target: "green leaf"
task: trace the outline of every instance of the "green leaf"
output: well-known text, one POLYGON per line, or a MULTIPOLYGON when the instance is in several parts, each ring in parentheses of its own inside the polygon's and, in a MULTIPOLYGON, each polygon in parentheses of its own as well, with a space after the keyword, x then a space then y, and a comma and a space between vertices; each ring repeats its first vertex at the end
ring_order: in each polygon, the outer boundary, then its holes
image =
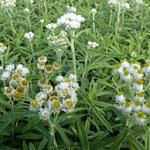
POLYGON ((48 140, 45 136, 42 141, 41 141, 39 145, 38 150, 44 150, 45 145, 47 144, 48 140))
POLYGON ((88 136, 84 127, 81 121, 79 121, 77 122, 78 134, 82 147, 82 150, 90 150, 88 138, 88 136))

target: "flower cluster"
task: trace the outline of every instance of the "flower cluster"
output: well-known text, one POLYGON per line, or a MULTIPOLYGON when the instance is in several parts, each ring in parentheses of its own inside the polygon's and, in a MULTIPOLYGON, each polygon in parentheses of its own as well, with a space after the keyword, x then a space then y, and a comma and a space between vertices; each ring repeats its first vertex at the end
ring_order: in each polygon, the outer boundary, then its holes
MULTIPOLYGON (((69 112, 73 111, 73 110, 77 102, 77 95, 76 93, 79 87, 79 86, 77 82, 77 76, 74 74, 70 74, 69 76, 65 77, 61 75, 57 76, 55 79, 57 83, 58 84, 52 83, 48 80, 50 79, 40 79, 38 82, 38 87, 40 88, 40 92, 37 93, 34 100, 31 100, 30 106, 29 110, 30 109, 31 111, 38 112, 40 119, 47 120, 53 112, 54 114, 60 112, 60 111, 69 112)), ((38 62, 42 63, 46 63, 47 59, 45 56, 41 56, 38 60, 38 62)))
POLYGON ((146 90, 146 82, 150 74, 150 61, 147 61, 144 65, 144 67, 141 66, 140 63, 133 63, 131 64, 125 60, 119 64, 115 65, 115 69, 114 72, 119 75, 121 79, 127 83, 129 89, 133 96, 128 96, 130 95, 129 92, 127 97, 124 96, 122 92, 119 92, 116 96, 115 100, 118 104, 118 108, 121 109, 124 113, 128 113, 129 114, 135 118, 138 124, 144 124, 146 121, 146 119, 150 113, 150 101, 148 101, 145 95, 146 91, 145 92, 144 87, 146 90))
POLYGON ((67 33, 65 31, 61 31, 58 35, 52 35, 50 34, 47 38, 49 44, 52 45, 61 46, 66 47, 68 43, 67 38, 67 33))
POLYGON ((119 7, 123 9, 130 9, 130 6, 128 2, 125 1, 127 0, 108 0, 108 4, 112 7, 119 7))
POLYGON ((33 39, 34 35, 34 33, 32 32, 28 32, 24 34, 24 37, 30 41, 33 39))
POLYGON ((4 53, 4 51, 8 48, 2 43, 0 43, 0 55, 4 53))
POLYGON ((1 7, 15 7, 16 5, 16 0, 0 0, 0 3, 1 7))
POLYGON ((4 91, 5 95, 11 98, 11 97, 15 100, 19 100, 25 95, 27 91, 29 86, 29 82, 26 78, 27 74, 31 73, 30 72, 29 69, 25 67, 21 64, 20 64, 16 66, 14 64, 10 64, 6 66, 2 73, 0 77, 1 80, 5 82, 6 85, 8 81, 8 86, 4 88, 4 91))
POLYGON ((99 44, 95 42, 88 41, 87 46, 88 49, 93 48, 95 48, 99 46, 99 44))
POLYGON ((40 56, 38 59, 37 67, 39 70, 43 70, 44 72, 48 74, 52 73, 53 70, 56 70, 60 69, 61 65, 61 64, 55 62, 55 63, 52 64, 54 65, 46 64, 47 62, 47 57, 45 56, 40 56))
POLYGON ((76 13, 76 9, 77 8, 68 6, 68 10, 66 14, 65 14, 59 18, 57 20, 57 25, 60 26, 64 26, 66 30, 67 29, 76 29, 80 28, 81 24, 81 23, 85 21, 84 17, 80 16, 82 15, 77 15, 76 13))

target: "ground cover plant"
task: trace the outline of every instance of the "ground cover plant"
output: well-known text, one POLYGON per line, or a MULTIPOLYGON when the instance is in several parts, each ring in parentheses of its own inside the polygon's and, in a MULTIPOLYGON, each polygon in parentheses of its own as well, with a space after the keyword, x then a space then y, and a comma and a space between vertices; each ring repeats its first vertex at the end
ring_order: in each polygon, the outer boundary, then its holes
POLYGON ((149 79, 150 75, 150 1, 148 0, 58 0, 0 0, 0 104, 0 150, 7 150, 94 150, 150 150, 150 100, 149 96, 150 90, 150 83, 149 79))

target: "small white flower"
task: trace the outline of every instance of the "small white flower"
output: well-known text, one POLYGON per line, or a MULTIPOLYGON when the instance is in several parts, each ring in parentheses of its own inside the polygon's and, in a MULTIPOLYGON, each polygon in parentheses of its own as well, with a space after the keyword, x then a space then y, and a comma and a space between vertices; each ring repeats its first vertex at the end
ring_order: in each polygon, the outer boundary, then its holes
POLYGON ((60 75, 56 77, 56 81, 58 82, 62 82, 64 79, 65 78, 61 75, 60 75))
POLYGON ((146 74, 150 73, 150 62, 146 62, 144 66, 143 70, 146 74))
POLYGON ((70 83, 62 82, 58 85, 59 89, 64 90, 64 89, 68 89, 69 85, 69 84, 70 83))
POLYGON ((27 8, 25 8, 24 11, 25 13, 29 13, 31 11, 27 8))
POLYGON ((45 20, 44 22, 44 19, 40 19, 40 23, 43 24, 44 24, 45 20))
POLYGON ((15 7, 16 5, 16 0, 0 0, 0 3, 1 7, 15 7))
POLYGON ((138 92, 135 97, 135 98, 133 99, 138 100, 142 103, 144 102, 144 92, 138 92))
POLYGON ((37 63, 37 68, 40 70, 44 70, 45 68, 45 64, 43 64, 37 63))
POLYGON ((140 111, 137 111, 139 112, 135 113, 135 118, 138 124, 140 125, 144 125, 146 121, 146 117, 147 118, 144 112, 140 111))
POLYGON ((71 12, 76 13, 76 8, 71 6, 67 6, 68 12, 71 12))
POLYGON ((123 72, 123 68, 120 64, 116 64, 118 65, 115 65, 115 69, 114 72, 118 74, 124 73, 123 72))
POLYGON ((139 91, 143 91, 143 87, 144 81, 141 79, 137 80, 134 84, 133 82, 133 89, 139 91))
POLYGON ((130 66, 129 62, 128 62, 125 60, 121 62, 121 66, 126 69, 130 66))
POLYGON ((45 93, 44 92, 40 92, 36 94, 35 99, 39 100, 40 101, 46 98, 47 97, 45 93))
POLYGON ((77 82, 77 75, 75 74, 70 74, 69 77, 69 79, 75 82, 77 82))
POLYGON ((24 34, 24 37, 30 41, 33 39, 34 35, 34 33, 32 32, 28 32, 24 34))
POLYGON ((55 30, 53 29, 57 28, 57 24, 53 23, 46 25, 46 28, 50 30, 55 30))
POLYGON ((142 111, 149 114, 150 112, 150 102, 145 103, 147 104, 143 104, 142 109, 142 111))
POLYGON ((48 120, 50 116, 50 111, 46 108, 40 108, 39 115, 40 119, 44 120, 48 120))
POLYGON ((121 78, 122 79, 126 81, 131 81, 132 77, 129 71, 127 70, 126 70, 122 72, 120 76, 121 78))
POLYGON ((87 46, 88 50, 90 48, 95 48, 99 46, 99 44, 95 42, 88 41, 87 46))
POLYGON ((10 78, 10 73, 8 71, 4 71, 1 76, 1 80, 4 81, 10 78))
POLYGON ((4 52, 7 48, 3 43, 0 43, 0 54, 3 54, 4 52))
POLYGON ((141 69, 137 70, 137 71, 134 75, 136 79, 142 79, 144 75, 142 69, 141 69))
POLYGON ((91 12, 94 16, 97 12, 98 11, 94 8, 92 10, 91 8, 90 14, 91 12))
POLYGON ((144 3, 143 0, 136 0, 134 1, 138 4, 143 4, 144 3))
POLYGON ((14 64, 10 64, 6 66, 5 69, 6 71, 11 73, 13 70, 14 72, 15 66, 14 64))
POLYGON ((139 100, 135 100, 132 105, 132 109, 135 111, 137 111, 141 110, 141 102, 139 100))
POLYGON ((126 98, 124 96, 122 93, 118 93, 116 96, 115 101, 119 103, 124 103, 126 98))
POLYGON ((129 113, 133 110, 132 109, 131 105, 132 107, 131 102, 127 102, 127 101, 123 103, 123 106, 122 109, 123 107, 122 111, 126 113, 129 113))

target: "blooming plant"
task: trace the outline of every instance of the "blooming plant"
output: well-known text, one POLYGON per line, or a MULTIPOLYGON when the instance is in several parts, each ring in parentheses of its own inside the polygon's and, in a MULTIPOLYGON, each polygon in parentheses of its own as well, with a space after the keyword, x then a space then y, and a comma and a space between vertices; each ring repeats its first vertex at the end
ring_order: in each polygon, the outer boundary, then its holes
POLYGON ((0 150, 104 150, 150 150, 150 103, 149 99, 150 85, 150 44, 149 40, 150 26, 149 22, 150 6, 149 0, 73 0, 69 1, 59 0, 0 0, 0 150))

